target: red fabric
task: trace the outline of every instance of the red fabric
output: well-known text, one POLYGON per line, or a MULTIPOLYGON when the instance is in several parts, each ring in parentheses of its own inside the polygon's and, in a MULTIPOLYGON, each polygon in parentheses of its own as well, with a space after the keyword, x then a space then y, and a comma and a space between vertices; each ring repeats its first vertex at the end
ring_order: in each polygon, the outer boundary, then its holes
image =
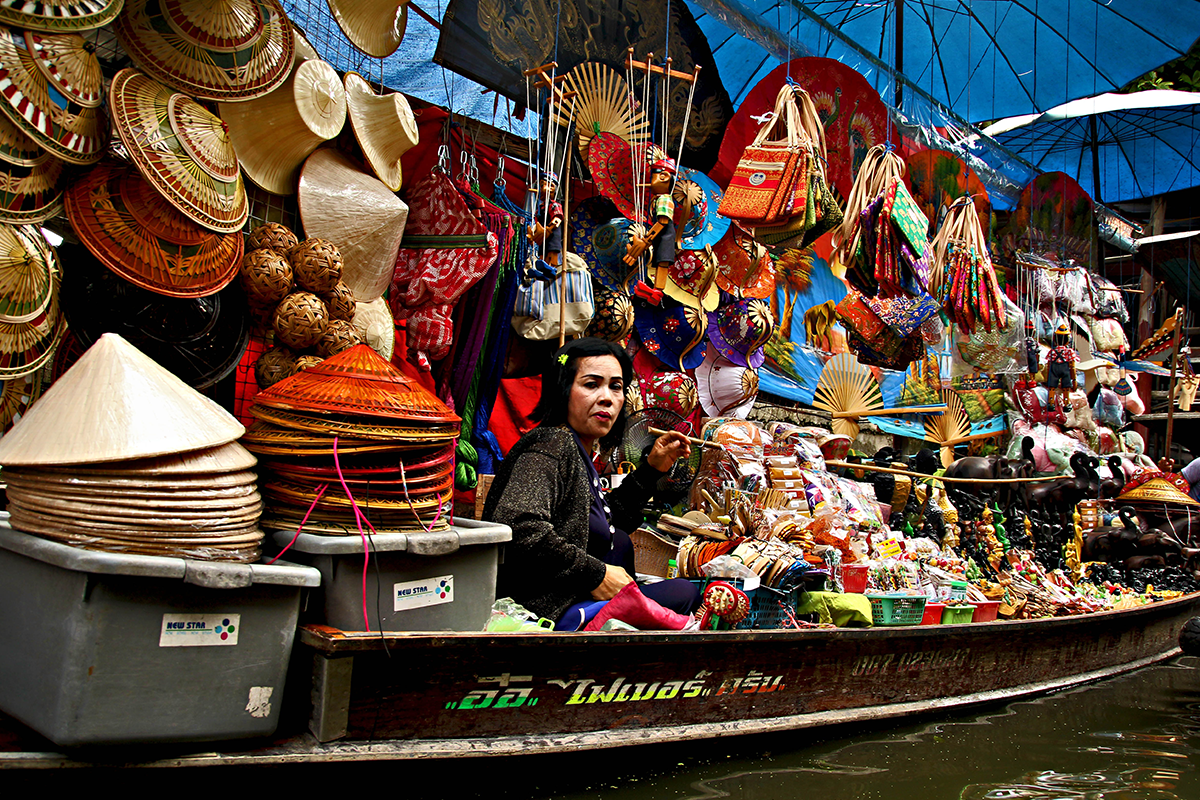
POLYGON ((502 379, 489 422, 489 429, 495 436, 502 452, 506 455, 509 451, 523 435, 534 428, 536 423, 529 419, 541 395, 541 376, 502 379))

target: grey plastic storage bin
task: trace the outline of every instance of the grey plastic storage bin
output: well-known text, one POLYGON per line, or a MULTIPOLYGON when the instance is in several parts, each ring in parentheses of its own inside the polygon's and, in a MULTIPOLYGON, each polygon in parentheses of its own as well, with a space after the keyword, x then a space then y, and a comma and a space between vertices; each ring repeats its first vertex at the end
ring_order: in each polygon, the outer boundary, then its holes
POLYGON ((0 708, 60 746, 149 742, 209 741, 271 735, 278 724, 285 674, 294 639, 302 588, 319 586, 320 575, 312 568, 293 565, 247 565, 98 552, 72 547, 11 530, 7 514, 0 514, 0 641, 0 708))
MULTIPOLYGON (((448 532, 369 535, 371 551, 366 584, 366 609, 371 630, 404 631, 481 631, 488 620, 495 595, 500 545, 511 540, 511 529, 505 525, 455 518, 448 532)), ((325 624, 347 631, 364 631, 363 606, 363 539, 358 536, 326 536, 301 533, 287 552, 286 558, 314 566, 321 572, 325 624)), ((292 540, 294 532, 278 531, 272 536, 279 549, 292 540)))

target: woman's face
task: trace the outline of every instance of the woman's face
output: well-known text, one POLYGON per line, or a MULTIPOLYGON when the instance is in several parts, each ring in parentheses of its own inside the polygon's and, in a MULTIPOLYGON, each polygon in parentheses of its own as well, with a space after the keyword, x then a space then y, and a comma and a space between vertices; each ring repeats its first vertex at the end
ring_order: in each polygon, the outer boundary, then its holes
POLYGON ((577 373, 568 398, 567 421, 571 428, 588 444, 608 434, 622 408, 624 400, 624 385, 621 366, 616 357, 609 355, 580 358, 577 365, 577 373))

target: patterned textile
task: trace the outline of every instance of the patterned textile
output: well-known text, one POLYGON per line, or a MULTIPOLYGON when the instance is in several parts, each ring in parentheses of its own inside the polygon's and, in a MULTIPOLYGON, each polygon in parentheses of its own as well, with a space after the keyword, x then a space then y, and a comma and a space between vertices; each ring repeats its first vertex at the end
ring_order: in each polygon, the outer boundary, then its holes
POLYGON ((1051 364, 1061 363, 1062 364, 1071 364, 1079 361, 1078 353, 1072 347, 1064 345, 1053 348, 1050 350, 1046 358, 1046 363, 1051 364))
POLYGON ((434 170, 411 185, 405 195, 411 211, 397 260, 389 301, 396 319, 407 319, 408 348, 417 353, 419 363, 427 369, 428 361, 442 359, 449 353, 454 331, 449 317, 455 302, 495 263, 499 253, 499 239, 476 219, 449 177, 434 170))

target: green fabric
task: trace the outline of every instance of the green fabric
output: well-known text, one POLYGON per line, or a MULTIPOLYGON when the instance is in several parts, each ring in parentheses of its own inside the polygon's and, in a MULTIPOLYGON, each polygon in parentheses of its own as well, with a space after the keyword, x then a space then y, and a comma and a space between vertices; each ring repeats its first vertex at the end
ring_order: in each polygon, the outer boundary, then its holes
POLYGON ((831 623, 841 627, 870 627, 874 624, 870 600, 865 595, 855 593, 809 592, 797 610, 797 614, 807 614, 818 613, 821 623, 831 623))

